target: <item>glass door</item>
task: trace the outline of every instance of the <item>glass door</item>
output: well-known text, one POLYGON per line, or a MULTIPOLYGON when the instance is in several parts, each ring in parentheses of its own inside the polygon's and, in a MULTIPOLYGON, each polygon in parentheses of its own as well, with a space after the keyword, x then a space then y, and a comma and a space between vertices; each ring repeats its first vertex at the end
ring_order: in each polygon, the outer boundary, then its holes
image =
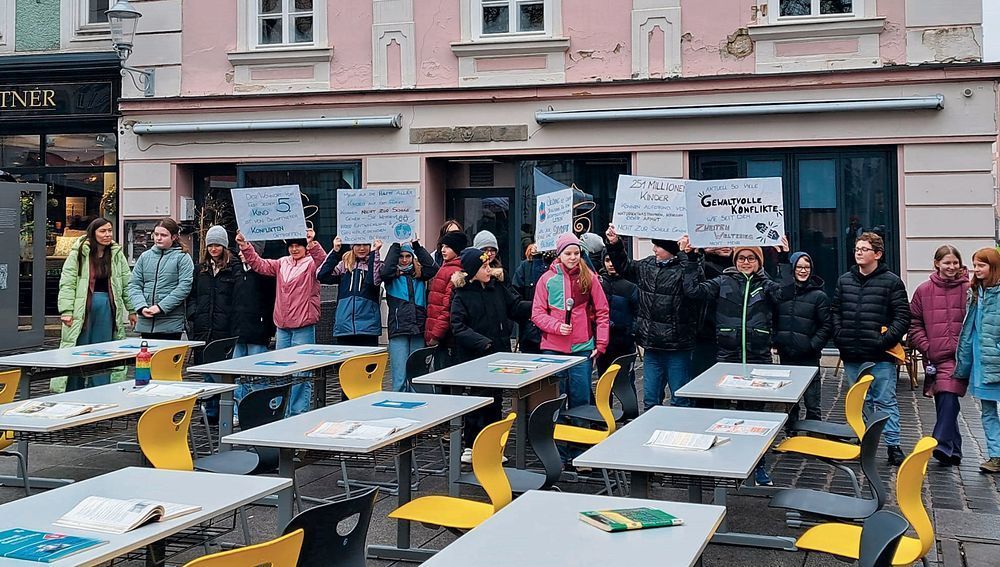
POLYGON ((484 188, 482 189, 448 189, 446 216, 458 220, 464 228, 471 247, 475 235, 482 230, 488 230, 496 236, 499 247, 498 256, 509 274, 514 271, 522 257, 517 253, 519 232, 515 229, 512 208, 514 193, 513 188, 484 188))

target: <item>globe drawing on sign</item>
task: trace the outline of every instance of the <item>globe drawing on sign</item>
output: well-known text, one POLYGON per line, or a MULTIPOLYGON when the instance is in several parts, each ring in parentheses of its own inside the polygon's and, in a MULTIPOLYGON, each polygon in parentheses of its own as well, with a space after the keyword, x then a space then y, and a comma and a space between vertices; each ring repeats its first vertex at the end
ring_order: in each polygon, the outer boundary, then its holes
POLYGON ((547 215, 546 213, 545 202, 543 201, 539 202, 538 215, 539 221, 545 221, 547 215))
POLYGON ((412 227, 407 223, 397 223, 394 228, 394 233, 397 239, 402 240, 406 240, 411 238, 413 233, 412 227))

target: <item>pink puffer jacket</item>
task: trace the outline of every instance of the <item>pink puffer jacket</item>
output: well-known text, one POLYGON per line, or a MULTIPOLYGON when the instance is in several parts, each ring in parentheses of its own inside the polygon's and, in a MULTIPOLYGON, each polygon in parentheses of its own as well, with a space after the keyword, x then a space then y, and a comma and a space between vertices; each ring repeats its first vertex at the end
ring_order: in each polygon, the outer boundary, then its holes
POLYGON ((927 362, 936 366, 937 370, 936 380, 925 384, 925 395, 932 395, 938 392, 948 392, 964 396, 968 385, 968 381, 955 379, 951 376, 955 367, 955 356, 965 314, 969 285, 968 277, 964 274, 953 280, 946 280, 934 272, 927 281, 918 286, 911 301, 910 308, 912 317, 909 332, 909 339, 924 356, 927 362))

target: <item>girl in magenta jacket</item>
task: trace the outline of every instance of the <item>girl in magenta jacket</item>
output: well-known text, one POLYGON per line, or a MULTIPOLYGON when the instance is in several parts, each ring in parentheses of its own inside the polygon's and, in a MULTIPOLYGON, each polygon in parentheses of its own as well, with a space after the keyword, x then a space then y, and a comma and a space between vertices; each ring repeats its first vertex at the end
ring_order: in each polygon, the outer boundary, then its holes
POLYGON ((561 391, 568 394, 569 407, 589 404, 593 359, 605 352, 609 339, 609 305, 603 290, 596 276, 581 259, 582 245, 575 235, 567 233, 557 239, 557 257, 536 284, 532 307, 531 321, 540 329, 542 335, 541 344, 544 354, 569 354, 587 357, 586 363, 577 365, 567 371, 561 380, 561 391))
POLYGON ((925 372, 924 395, 935 399, 936 421, 932 436, 939 442, 932 455, 944 465, 958 465, 962 455, 962 442, 957 420, 960 408, 959 399, 965 395, 969 382, 953 377, 957 346, 966 310, 966 305, 970 283, 959 252, 954 246, 945 245, 938 248, 934 257, 935 272, 931 274, 929 280, 917 287, 910 304, 911 316, 910 341, 922 354, 926 362, 925 372))

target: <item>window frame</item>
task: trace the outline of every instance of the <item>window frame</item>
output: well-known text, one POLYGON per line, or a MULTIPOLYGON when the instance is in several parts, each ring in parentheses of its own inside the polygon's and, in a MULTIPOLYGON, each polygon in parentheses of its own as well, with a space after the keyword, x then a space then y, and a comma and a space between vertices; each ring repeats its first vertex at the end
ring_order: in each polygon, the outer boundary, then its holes
POLYGON ((281 5, 280 18, 282 22, 282 43, 261 43, 261 22, 265 19, 274 19, 276 14, 260 14, 260 0, 253 0, 253 14, 252 18, 253 32, 253 45, 255 49, 293 48, 302 47, 317 47, 317 6, 326 3, 322 0, 313 0, 311 11, 293 12, 295 0, 277 0, 281 5), (312 16, 313 24, 312 40, 308 42, 300 42, 290 41, 294 30, 294 18, 304 16, 312 16))
MULTIPOLYGON (((327 25, 327 2, 323 0, 314 0, 312 12, 313 22, 313 42, 307 43, 259 44, 259 0, 238 0, 237 7, 237 53, 306 51, 321 49, 326 49, 328 45, 327 25)), ((283 17, 288 18, 287 12, 283 12, 283 17)), ((284 9, 286 0, 281 0, 284 9)))
POLYGON ((473 40, 486 40, 506 38, 543 38, 552 37, 553 33, 554 9, 552 0, 471 0, 470 16, 471 20, 471 35, 473 40), (543 8, 544 20, 543 29, 535 31, 511 31, 510 27, 517 22, 517 9, 520 4, 541 4, 543 8), (508 31, 499 33, 483 33, 483 11, 484 7, 504 4, 508 5, 508 31))
POLYGON ((836 21, 868 17, 870 9, 869 3, 873 9, 875 0, 852 0, 852 12, 839 14, 819 14, 821 0, 811 0, 811 11, 810 15, 794 16, 781 16, 780 6, 781 0, 767 0, 768 21, 772 23, 794 23, 836 21))

